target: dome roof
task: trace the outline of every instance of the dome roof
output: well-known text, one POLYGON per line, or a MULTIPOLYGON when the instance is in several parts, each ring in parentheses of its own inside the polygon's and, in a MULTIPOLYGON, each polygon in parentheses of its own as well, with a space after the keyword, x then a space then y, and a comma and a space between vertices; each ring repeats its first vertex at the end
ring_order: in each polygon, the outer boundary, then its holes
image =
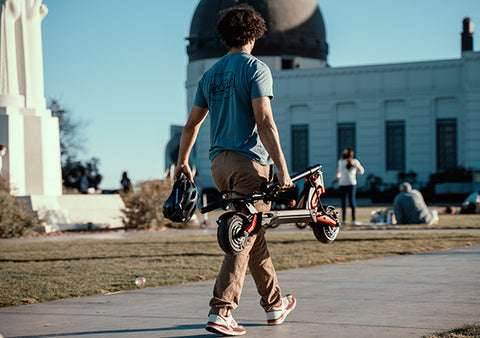
POLYGON ((266 21, 267 31, 263 37, 256 42, 253 54, 259 56, 298 56, 326 60, 328 51, 324 21, 316 0, 201 0, 197 7, 191 23, 189 40, 190 44, 187 48, 190 62, 203 59, 222 57, 227 50, 216 34, 216 25, 220 17, 219 12, 224 9, 231 7, 239 3, 247 3, 256 9, 266 21))

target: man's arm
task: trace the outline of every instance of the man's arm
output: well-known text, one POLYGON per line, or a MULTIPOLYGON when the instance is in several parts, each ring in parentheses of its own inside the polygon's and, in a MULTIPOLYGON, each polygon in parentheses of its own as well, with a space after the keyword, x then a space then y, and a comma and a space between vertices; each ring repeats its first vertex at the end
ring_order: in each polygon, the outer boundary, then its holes
POLYGON ((200 127, 206 117, 208 113, 208 108, 204 108, 194 105, 193 105, 188 119, 185 126, 184 126, 181 139, 177 166, 175 172, 175 178, 183 171, 193 183, 193 177, 191 169, 188 163, 190 154, 196 140, 198 133, 200 127))
POLYGON ((291 180, 286 162, 280 143, 278 131, 274 120, 269 97, 260 97, 252 100, 252 106, 255 120, 257 124, 257 129, 261 140, 267 151, 274 162, 278 170, 278 179, 282 188, 287 188, 292 186, 293 184, 291 180))

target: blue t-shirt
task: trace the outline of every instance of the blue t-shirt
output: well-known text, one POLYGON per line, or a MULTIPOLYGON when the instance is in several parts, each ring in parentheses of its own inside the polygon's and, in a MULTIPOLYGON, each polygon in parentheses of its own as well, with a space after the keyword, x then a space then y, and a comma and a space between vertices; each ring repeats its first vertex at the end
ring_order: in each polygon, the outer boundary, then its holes
POLYGON ((271 72, 267 65, 249 53, 240 52, 224 56, 208 70, 205 73, 199 82, 194 104, 203 108, 209 108, 210 114, 210 135, 211 145, 209 153, 210 160, 214 159, 222 150, 232 150, 263 165, 272 164, 272 160, 260 140, 252 108, 251 99, 267 96, 273 99, 273 82, 271 72))

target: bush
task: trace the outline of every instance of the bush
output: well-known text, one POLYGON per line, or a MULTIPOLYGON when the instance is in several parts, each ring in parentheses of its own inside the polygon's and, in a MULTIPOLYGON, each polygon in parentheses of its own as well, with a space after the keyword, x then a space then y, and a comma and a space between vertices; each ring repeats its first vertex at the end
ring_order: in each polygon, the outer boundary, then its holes
POLYGON ((137 191, 126 194, 122 193, 121 195, 125 204, 126 208, 122 210, 124 215, 123 219, 123 223, 127 229, 157 229, 165 227, 178 228, 187 228, 192 226, 195 222, 177 223, 172 222, 163 216, 163 204, 168 197, 172 188, 172 184, 159 180, 141 182, 137 187, 137 191))
POLYGON ((5 176, 0 175, 0 238, 5 238, 18 237, 26 235, 33 231, 33 229, 41 224, 41 220, 35 215, 28 211, 25 205, 24 201, 19 200, 12 196, 10 186, 8 180, 5 176))

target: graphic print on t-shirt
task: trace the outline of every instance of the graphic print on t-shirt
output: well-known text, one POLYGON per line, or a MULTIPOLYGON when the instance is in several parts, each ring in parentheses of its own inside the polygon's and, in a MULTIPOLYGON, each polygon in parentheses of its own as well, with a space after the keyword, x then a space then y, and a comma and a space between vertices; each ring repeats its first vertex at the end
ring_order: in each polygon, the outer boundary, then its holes
POLYGON ((210 100, 215 101, 221 101, 228 98, 232 96, 233 92, 234 74, 233 72, 227 72, 221 73, 214 74, 213 81, 210 86, 209 92, 210 100))

